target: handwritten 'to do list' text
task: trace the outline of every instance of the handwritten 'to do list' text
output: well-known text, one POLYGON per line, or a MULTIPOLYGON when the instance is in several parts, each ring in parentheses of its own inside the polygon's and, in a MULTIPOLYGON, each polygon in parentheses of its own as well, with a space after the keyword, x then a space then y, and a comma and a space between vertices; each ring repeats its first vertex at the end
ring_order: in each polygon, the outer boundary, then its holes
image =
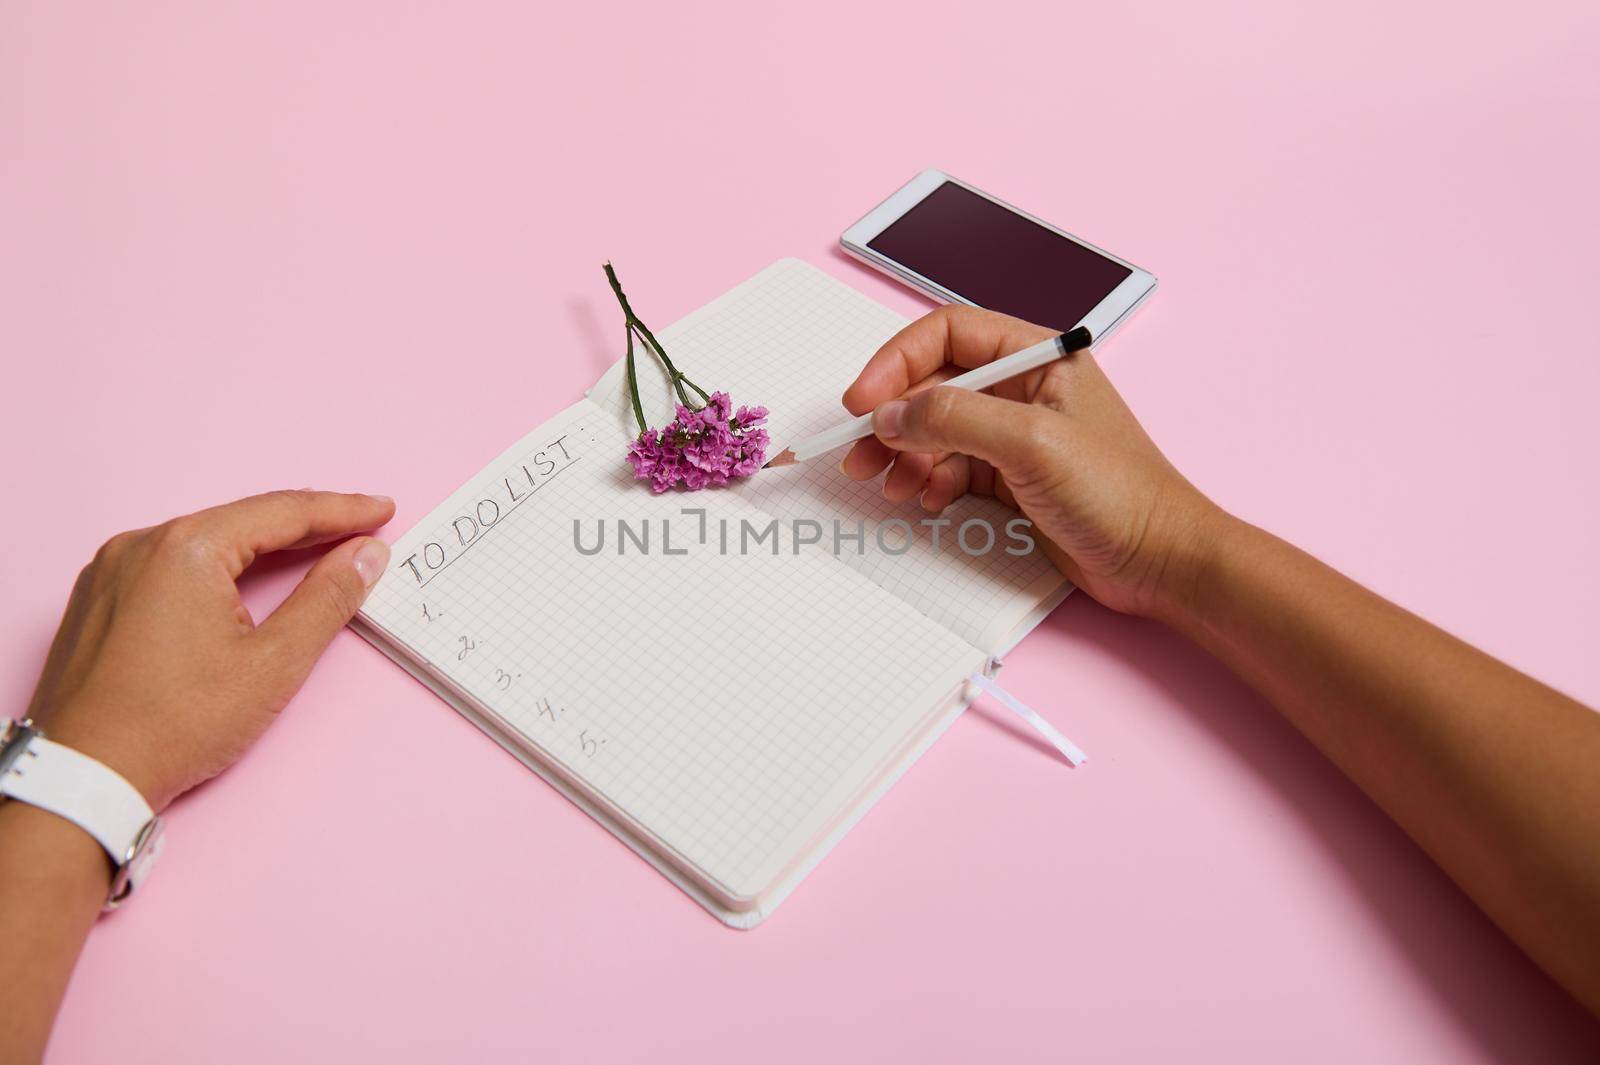
POLYGON ((450 521, 448 528, 399 563, 396 569, 408 573, 418 587, 424 587, 477 544, 527 500, 580 459, 573 434, 563 434, 541 448, 501 477, 488 492, 472 502, 450 521))

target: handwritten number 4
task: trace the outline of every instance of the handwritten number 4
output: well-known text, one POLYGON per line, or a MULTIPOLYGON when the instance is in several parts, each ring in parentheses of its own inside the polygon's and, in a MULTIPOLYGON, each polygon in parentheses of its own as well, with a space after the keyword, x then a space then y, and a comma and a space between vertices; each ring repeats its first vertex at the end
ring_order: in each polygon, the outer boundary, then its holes
MULTIPOLYGON (((606 743, 606 739, 592 735, 590 729, 585 728, 579 731, 578 738, 581 751, 590 758, 594 757, 606 743)), ((566 713, 566 708, 554 708, 546 698, 539 698, 536 703, 538 716, 543 717, 552 722, 558 721, 557 715, 566 713)))

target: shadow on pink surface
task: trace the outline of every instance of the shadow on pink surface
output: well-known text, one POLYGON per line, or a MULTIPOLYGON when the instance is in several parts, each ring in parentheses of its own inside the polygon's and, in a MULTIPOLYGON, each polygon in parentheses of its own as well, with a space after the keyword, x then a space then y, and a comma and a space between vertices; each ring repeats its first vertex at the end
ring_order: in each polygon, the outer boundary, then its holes
MULTIPOLYGON (((1136 707, 1142 729, 1178 724, 1172 713, 1185 714, 1235 757, 1241 770, 1257 777, 1301 823, 1304 837, 1322 847, 1373 919, 1373 939, 1382 939, 1414 972, 1420 985, 1430 989, 1460 1028, 1495 1059, 1508 1062, 1575 1060, 1572 1048, 1586 1046, 1600 1054, 1600 1027, 1473 904, 1392 821, 1253 691, 1202 650, 1157 623, 1115 614, 1078 592, 1043 624, 1033 639, 1060 643, 1114 660, 1163 694, 1136 707), (1543 1047, 1530 1045, 1530 1031, 1549 1041, 1543 1047)), ((1047 757, 1060 758, 1002 709, 983 704, 973 716, 987 727, 1004 730, 1047 757)), ((1190 795, 1186 801, 1205 803, 1205 796, 1190 795)))

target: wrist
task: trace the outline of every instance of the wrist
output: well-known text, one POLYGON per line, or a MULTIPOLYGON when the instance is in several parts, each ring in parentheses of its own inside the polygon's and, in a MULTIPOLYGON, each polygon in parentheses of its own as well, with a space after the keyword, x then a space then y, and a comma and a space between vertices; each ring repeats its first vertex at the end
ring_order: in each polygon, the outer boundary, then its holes
POLYGON ((1248 526, 1202 496, 1173 539, 1148 616, 1181 631, 1187 631, 1202 621, 1220 563, 1232 549, 1232 545, 1248 526))
POLYGON ((163 823, 137 788, 129 780, 97 758, 48 737, 35 723, 26 719, 20 722, 5 721, 0 737, 0 797, 32 806, 80 829, 102 849, 115 872, 103 907, 114 909, 147 878, 163 846, 163 823))
POLYGON ((104 902, 114 869, 105 850, 87 831, 65 818, 22 801, 6 800, 0 804, 0 868, 5 870, 4 879, 23 879, 51 893, 66 891, 81 895, 96 913, 104 902))
POLYGON ((151 741, 101 706, 90 706, 74 703, 59 708, 41 723, 48 738, 91 758, 115 772, 133 786, 156 813, 160 813, 173 797, 159 770, 159 759, 153 756, 151 741))

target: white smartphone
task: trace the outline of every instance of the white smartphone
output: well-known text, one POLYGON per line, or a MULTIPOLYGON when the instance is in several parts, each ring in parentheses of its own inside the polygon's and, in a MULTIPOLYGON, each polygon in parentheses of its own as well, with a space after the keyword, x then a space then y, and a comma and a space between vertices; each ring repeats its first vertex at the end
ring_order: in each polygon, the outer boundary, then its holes
POLYGON ((1154 275, 940 171, 931 169, 923 171, 844 232, 840 243, 847 253, 944 303, 960 302, 997 311, 1064 332, 1083 324, 1097 344, 1110 336, 1157 287, 1154 275))

